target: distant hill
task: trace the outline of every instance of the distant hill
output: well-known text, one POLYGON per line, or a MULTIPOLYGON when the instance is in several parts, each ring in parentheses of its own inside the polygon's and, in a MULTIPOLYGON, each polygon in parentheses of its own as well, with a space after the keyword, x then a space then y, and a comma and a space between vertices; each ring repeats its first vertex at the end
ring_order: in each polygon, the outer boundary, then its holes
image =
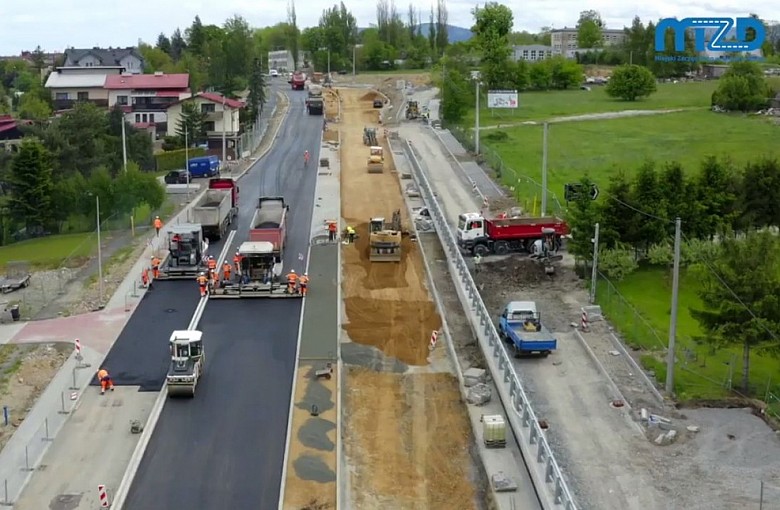
MULTIPOLYGON (((447 25, 448 39, 450 43, 456 43, 466 41, 472 38, 473 34, 470 29, 460 27, 451 25, 447 25)), ((429 36, 432 24, 428 23, 419 24, 419 30, 422 35, 429 36)))
MULTIPOLYGON (((454 43, 466 41, 472 38, 473 34, 470 29, 460 27, 451 25, 447 25, 448 35, 448 40, 450 43, 454 43)), ((432 24, 428 23, 419 24, 419 32, 426 37, 429 36, 432 24)), ((358 28, 359 33, 367 29, 367 26, 362 28, 358 28)))

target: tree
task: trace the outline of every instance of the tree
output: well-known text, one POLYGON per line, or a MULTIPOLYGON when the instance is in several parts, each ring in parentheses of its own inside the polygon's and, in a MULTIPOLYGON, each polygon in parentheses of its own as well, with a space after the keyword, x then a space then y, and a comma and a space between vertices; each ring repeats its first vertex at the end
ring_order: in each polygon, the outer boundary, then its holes
POLYGON ((616 247, 602 250, 599 253, 599 270, 611 279, 615 281, 620 281, 628 275, 637 269, 638 265, 635 255, 629 246, 619 243, 616 247))
POLYGON ((145 64, 144 73, 164 72, 170 69, 173 63, 170 55, 161 49, 143 43, 139 45, 139 51, 144 58, 145 64))
POLYGON ((577 25, 577 42, 579 48, 600 48, 603 44, 602 31, 605 26, 598 12, 591 10, 581 12, 577 25))
MULTIPOLYGON (((593 251, 593 244, 592 240, 594 233, 595 224, 600 222, 600 211, 595 201, 591 200, 589 193, 579 193, 573 202, 569 202, 566 216, 566 220, 572 232, 572 238, 567 244, 567 250, 573 254, 576 259, 589 261, 591 259, 593 251)), ((594 183, 590 179, 588 176, 584 176, 578 183, 583 190, 590 190, 594 183)))
POLYGON ((650 48, 654 49, 654 42, 648 38, 648 31, 638 16, 633 19, 631 27, 624 29, 626 36, 623 46, 623 50, 627 54, 629 63, 646 67, 653 58, 650 48))
POLYGON ((248 108, 250 116, 253 121, 258 118, 263 107, 266 101, 265 88, 265 77, 262 71, 259 59, 255 59, 253 72, 249 82, 248 108))
POLYGON ((181 59, 184 52, 187 48, 186 42, 179 28, 177 28, 173 33, 170 40, 170 55, 173 60, 177 62, 181 59))
MULTIPOLYGON (((653 162, 646 162, 639 169, 634 179, 631 194, 631 205, 641 211, 646 211, 656 215, 664 213, 659 206, 664 202, 660 191, 658 174, 653 162)), ((666 234, 668 222, 643 215, 637 218, 635 246, 645 252, 651 245, 661 242, 666 234)))
POLYGON ((177 135, 183 143, 187 143, 191 146, 205 139, 205 121, 206 115, 200 110, 195 102, 189 101, 185 101, 182 105, 182 111, 176 131, 177 135))
POLYGON ((205 28, 200 19, 199 16, 196 16, 191 26, 185 30, 187 45, 188 49, 195 55, 199 57, 205 57, 206 55, 207 34, 205 28))
POLYGON ((606 198, 602 203, 600 212, 603 223, 601 227, 600 237, 608 248, 616 247, 621 242, 632 246, 637 239, 636 232, 636 213, 631 207, 631 185, 624 171, 618 170, 611 178, 607 189, 606 198))
POLYGON ((696 184, 697 197, 696 201, 698 210, 695 219, 697 237, 712 239, 717 234, 723 234, 736 218, 737 214, 737 192, 739 188, 739 178, 733 166, 726 161, 721 161, 714 157, 707 157, 702 163, 701 169, 697 177, 696 184))
POLYGON ((442 88, 441 101, 441 110, 442 118, 445 122, 452 123, 460 122, 471 104, 472 93, 471 92, 472 88, 470 84, 466 79, 464 73, 460 71, 454 66, 448 66, 442 77, 441 90, 442 88))
POLYGON ((511 84, 508 79, 509 74, 511 49, 508 38, 513 25, 513 13, 507 6, 493 2, 487 2, 483 8, 475 7, 472 12, 476 23, 472 28, 477 43, 482 52, 482 61, 481 78, 485 83, 488 89, 499 89, 508 88, 511 84))
POLYGON ((780 166, 776 159, 765 158, 757 162, 747 164, 744 170, 742 180, 742 187, 740 199, 742 211, 742 220, 741 225, 746 229, 750 227, 759 228, 780 226, 780 166))
POLYGON ((300 38, 300 30, 297 25, 297 16, 294 1, 290 0, 287 10, 288 19, 287 20, 288 27, 287 34, 287 44, 286 46, 292 54, 295 68, 297 69, 299 65, 298 58, 299 60, 300 38))
POLYGON ((448 12, 446 2, 446 0, 437 0, 436 15, 436 47, 438 52, 435 56, 440 56, 445 50, 448 44, 448 12))
POLYGON ((24 119, 41 121, 49 118, 52 111, 48 103, 31 93, 27 93, 21 96, 18 111, 20 118, 24 119))
POLYGON ((753 62, 744 61, 732 63, 727 71, 719 81, 718 86, 713 95, 713 104, 728 110, 733 110, 745 112, 754 111, 766 107, 770 93, 770 89, 764 76, 763 71, 759 65, 753 62))
POLYGON ((53 219, 53 212, 51 206, 54 187, 51 164, 48 152, 44 146, 39 140, 31 138, 25 138, 20 145, 17 153, 13 158, 11 170, 12 191, 9 206, 13 218, 20 223, 25 225, 28 231, 40 230, 50 225, 53 219))
POLYGON ((583 67, 575 62, 560 56, 556 56, 539 62, 533 65, 541 66, 545 66, 549 68, 550 82, 552 88, 565 90, 571 87, 579 86, 583 81, 583 67))
POLYGON ((114 195, 113 199, 114 205, 114 211, 122 213, 129 213, 141 204, 147 204, 153 211, 161 206, 165 198, 165 190, 153 173, 143 173, 135 163, 128 163, 127 172, 120 173, 114 181, 114 195))
POLYGON ((648 96, 657 90, 655 76, 645 67, 637 65, 622 65, 614 69, 609 82, 606 87, 606 92, 610 97, 622 99, 626 101, 635 101, 639 98, 648 96))
POLYGON ((156 48, 163 52, 172 57, 172 45, 171 40, 167 37, 165 33, 159 33, 155 47, 156 48))
POLYGON ((743 240, 724 238, 716 257, 707 264, 695 266, 697 280, 701 283, 698 294, 702 301, 701 309, 691 309, 691 314, 697 321, 705 334, 700 340, 718 348, 736 345, 742 347, 742 391, 750 393, 750 355, 753 350, 758 349, 776 353, 778 345, 777 335, 780 330, 780 274, 777 270, 780 265, 780 247, 777 240, 770 232, 751 233, 743 240))

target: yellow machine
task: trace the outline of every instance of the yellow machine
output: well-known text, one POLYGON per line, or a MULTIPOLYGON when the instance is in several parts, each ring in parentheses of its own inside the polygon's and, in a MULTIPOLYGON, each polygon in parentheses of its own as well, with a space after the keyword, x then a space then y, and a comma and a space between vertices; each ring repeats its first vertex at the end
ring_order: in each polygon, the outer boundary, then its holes
POLYGON ((370 149, 370 155, 368 159, 367 164, 368 173, 383 173, 384 168, 384 164, 383 149, 381 146, 371 146, 370 149))
POLYGON ((405 116, 407 120, 413 120, 418 118, 420 114, 419 106, 417 101, 408 101, 406 108, 405 116))
POLYGON ((402 236, 400 210, 396 210, 393 214, 392 222, 388 225, 383 218, 371 218, 369 225, 369 258, 371 262, 400 262, 402 253, 402 236))

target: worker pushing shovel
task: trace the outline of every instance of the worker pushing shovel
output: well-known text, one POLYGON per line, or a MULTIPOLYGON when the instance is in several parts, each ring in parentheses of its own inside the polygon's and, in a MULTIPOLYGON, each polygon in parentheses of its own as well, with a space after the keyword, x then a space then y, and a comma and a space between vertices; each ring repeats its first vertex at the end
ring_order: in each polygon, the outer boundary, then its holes
POLYGON ((111 377, 108 372, 105 368, 101 368, 97 373, 97 377, 99 381, 101 386, 101 390, 100 394, 103 395, 107 389, 114 392, 114 385, 111 377))

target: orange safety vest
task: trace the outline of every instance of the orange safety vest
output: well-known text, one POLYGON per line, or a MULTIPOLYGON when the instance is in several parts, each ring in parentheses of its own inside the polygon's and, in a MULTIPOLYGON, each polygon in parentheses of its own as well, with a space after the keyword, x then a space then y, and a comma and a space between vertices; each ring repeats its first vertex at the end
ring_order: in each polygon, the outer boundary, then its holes
POLYGON ((144 267, 142 271, 142 279, 144 280, 148 280, 148 268, 144 267))
POLYGON ((201 286, 206 286, 208 281, 206 277, 204 276, 198 276, 197 279, 198 284, 201 286))
POLYGON ((225 263, 223 266, 223 272, 227 274, 229 274, 230 273, 232 268, 231 267, 229 264, 225 263))
POLYGON ((153 260, 152 258, 152 267, 155 268, 159 267, 160 263, 160 261, 158 258, 154 258, 153 260))
POLYGON ((236 265, 240 265, 241 262, 243 257, 242 257, 239 255, 235 255, 233 259, 234 264, 236 265))
POLYGON ((211 270, 216 269, 217 265, 217 264, 216 260, 212 259, 209 259, 208 264, 208 268, 211 270))
POLYGON ((336 232, 337 228, 335 221, 328 224, 328 230, 331 232, 336 232))
POLYGON ((306 276, 301 276, 299 279, 299 283, 301 286, 305 286, 308 284, 309 280, 310 279, 306 276))
POLYGON ((288 283, 294 283, 297 281, 298 277, 295 273, 288 273, 287 278, 288 283))
POLYGON ((154 220, 154 226, 157 230, 158 229, 162 228, 163 225, 161 220, 159 218, 154 220))

